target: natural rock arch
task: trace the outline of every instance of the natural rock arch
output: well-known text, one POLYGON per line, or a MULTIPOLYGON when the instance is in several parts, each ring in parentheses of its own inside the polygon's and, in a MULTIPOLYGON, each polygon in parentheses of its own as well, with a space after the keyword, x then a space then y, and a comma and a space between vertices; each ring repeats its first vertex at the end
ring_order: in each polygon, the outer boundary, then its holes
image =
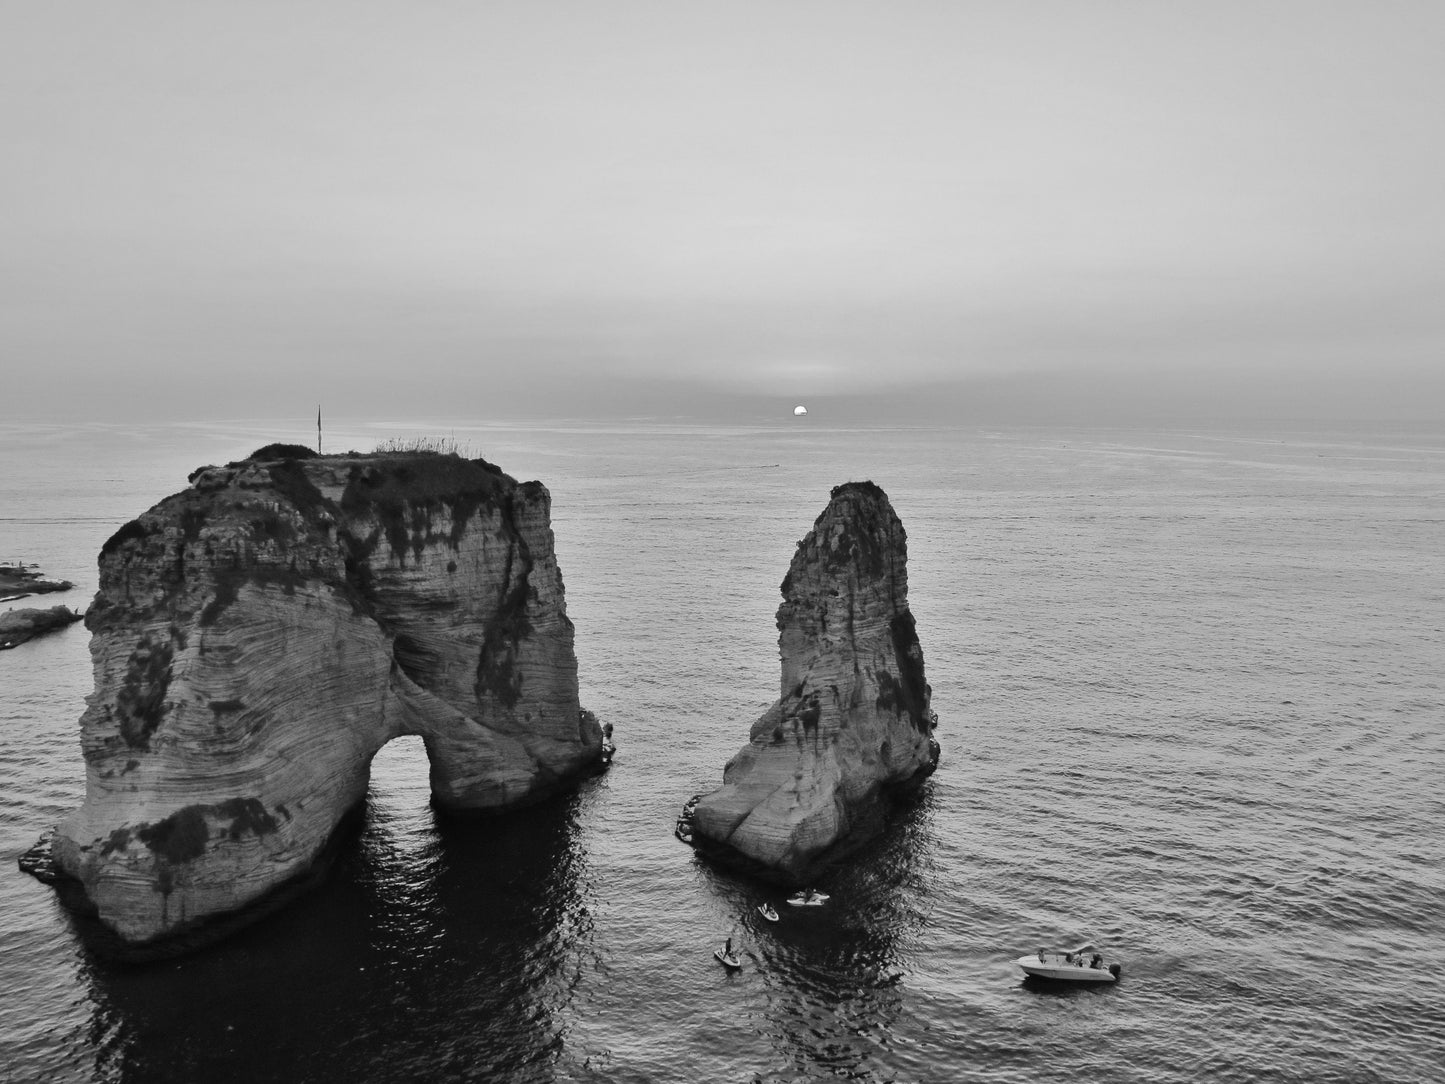
POLYGON ((300 457, 287 447, 269 446, 246 461, 193 472, 190 486, 121 528, 101 550, 101 588, 88 616, 96 684, 82 721, 87 800, 56 829, 53 858, 60 873, 77 881, 101 921, 130 945, 154 945, 259 904, 310 871, 345 815, 364 799, 372 756, 393 738, 414 733, 425 741, 433 799, 451 810, 493 810, 541 800, 601 764, 602 729, 579 705, 575 654, 550 527, 550 496, 539 482, 518 483, 487 462, 429 453, 300 457))

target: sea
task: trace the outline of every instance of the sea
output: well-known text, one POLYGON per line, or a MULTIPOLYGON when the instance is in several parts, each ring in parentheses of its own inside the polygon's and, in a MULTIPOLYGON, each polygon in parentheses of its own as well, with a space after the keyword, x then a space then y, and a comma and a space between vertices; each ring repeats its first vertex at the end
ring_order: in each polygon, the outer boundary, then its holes
MULTIPOLYGON (((1445 1079, 1445 433, 1439 427, 1292 423, 1107 429, 1015 426, 837 428, 816 415, 773 425, 365 420, 327 430, 328 449, 370 449, 389 439, 435 438, 548 486, 585 704, 616 729, 612 769, 544 806, 477 821, 451 822, 431 810, 421 741, 399 738, 376 755, 362 824, 314 892, 223 942, 180 959, 121 966, 94 955, 50 888, 17 870, 16 858, 84 797, 78 721, 93 681, 83 625, 0 654, 0 1080, 62 1082, 604 1081, 1413 1082, 1445 1079), (939 722, 940 767, 879 839, 819 880, 827 905, 758 917, 778 891, 708 865, 672 836, 683 803, 712 786, 780 688, 776 611, 789 559, 838 484, 868 478, 886 490, 908 533, 909 594, 939 722), (1123 968, 1117 985, 1058 989, 1024 979, 1019 956, 1089 944, 1123 968), (728 974, 711 955, 730 936, 744 966, 728 974)), ((119 525, 184 485, 190 469, 240 458, 265 442, 313 440, 305 419, 176 425, 0 424, 0 560, 32 562, 77 588, 8 605, 86 605, 96 588, 98 548, 119 525)))

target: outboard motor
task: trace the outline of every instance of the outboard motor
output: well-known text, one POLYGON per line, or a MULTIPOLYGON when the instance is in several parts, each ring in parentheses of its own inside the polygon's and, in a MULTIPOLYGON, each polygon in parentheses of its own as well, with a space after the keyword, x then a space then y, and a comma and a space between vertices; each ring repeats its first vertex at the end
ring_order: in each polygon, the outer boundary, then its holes
POLYGON ((1120 964, 1114 963, 1109 965, 1108 970, 1114 977, 1117 981, 1120 978, 1122 969, 1120 964))

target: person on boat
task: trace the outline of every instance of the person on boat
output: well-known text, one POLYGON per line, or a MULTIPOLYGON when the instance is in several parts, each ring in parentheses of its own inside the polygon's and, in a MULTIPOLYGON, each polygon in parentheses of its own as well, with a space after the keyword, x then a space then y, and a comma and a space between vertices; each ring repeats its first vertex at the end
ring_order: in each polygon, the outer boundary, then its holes
POLYGON ((1064 961, 1070 964, 1074 963, 1074 954, 1071 952, 1069 952, 1064 955, 1064 961))
POLYGON ((731 938, 729 937, 725 940, 724 952, 724 956, 731 958, 733 955, 731 938))
POLYGON ((1046 962, 1045 955, 1045 948, 1040 947, 1037 953, 1039 961, 1042 963, 1046 962))

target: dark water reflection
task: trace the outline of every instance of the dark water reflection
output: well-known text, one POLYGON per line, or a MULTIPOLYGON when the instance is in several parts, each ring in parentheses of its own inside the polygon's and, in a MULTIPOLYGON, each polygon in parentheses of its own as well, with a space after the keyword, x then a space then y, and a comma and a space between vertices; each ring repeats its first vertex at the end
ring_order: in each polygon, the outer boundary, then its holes
POLYGON ((914 954, 928 949, 920 937, 926 922, 926 868, 931 850, 931 788, 896 812, 888 830, 850 863, 826 877, 819 886, 833 898, 822 908, 793 908, 779 904, 780 922, 767 923, 751 909, 749 920, 767 990, 766 1027, 778 1060, 792 1068, 754 1079, 777 1081, 825 1076, 856 1080, 896 1079, 898 1059, 894 1051, 894 1026, 904 1009, 906 980, 914 954))
POLYGON ((178 961, 128 967, 89 960, 85 969, 94 1005, 90 1037, 99 1078, 110 1081, 319 1081, 376 1079, 547 1080, 564 1041, 557 1009, 568 1002, 593 933, 587 901, 586 870, 576 826, 579 798, 574 796, 519 813, 459 822, 422 809, 399 812, 372 798, 360 834, 344 847, 326 883, 286 910, 219 945, 178 961))

